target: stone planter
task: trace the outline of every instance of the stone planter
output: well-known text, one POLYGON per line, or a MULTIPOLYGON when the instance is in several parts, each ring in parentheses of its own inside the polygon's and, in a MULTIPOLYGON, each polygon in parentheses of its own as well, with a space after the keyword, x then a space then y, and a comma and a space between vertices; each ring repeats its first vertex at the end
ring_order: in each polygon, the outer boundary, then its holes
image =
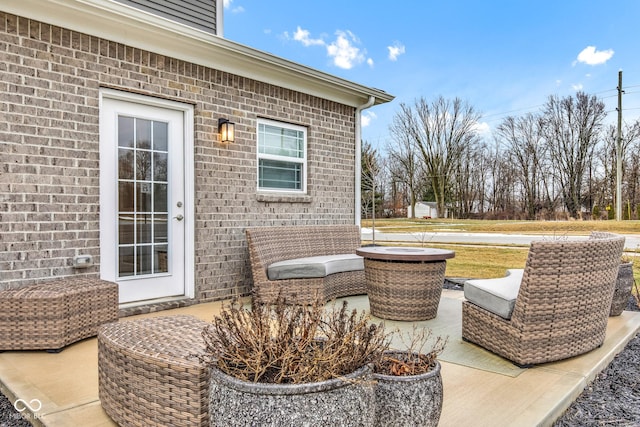
POLYGON ((610 310, 610 316, 619 316, 628 304, 634 282, 633 271, 633 262, 624 262, 620 264, 613 298, 610 310))
POLYGON ((440 364, 437 360, 434 370, 424 374, 411 376, 393 376, 374 373, 373 378, 376 383, 376 414, 374 427, 411 426, 437 426, 440 418, 443 400, 443 389, 440 364))
POLYGON ((360 426, 373 426, 375 411, 375 392, 371 378, 371 368, 367 366, 342 378, 315 383, 301 384, 271 384, 246 382, 227 375, 215 368, 211 369, 209 410, 211 426, 243 426, 258 425, 281 426, 335 426, 339 425, 360 426))

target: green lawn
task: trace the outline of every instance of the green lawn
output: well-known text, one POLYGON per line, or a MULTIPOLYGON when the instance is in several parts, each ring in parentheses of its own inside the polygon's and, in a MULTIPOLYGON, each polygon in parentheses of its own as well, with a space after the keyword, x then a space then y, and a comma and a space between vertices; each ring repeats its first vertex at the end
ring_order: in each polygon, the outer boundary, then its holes
MULTIPOLYGON (((554 235, 585 235, 594 230, 630 234, 640 234, 640 221, 494 221, 472 220, 445 220, 441 219, 423 220, 399 219, 376 220, 376 230, 387 232, 451 231, 488 233, 492 232, 554 235)), ((436 247, 454 250, 456 254, 455 258, 447 260, 446 277, 480 278, 503 277, 509 268, 523 268, 526 260, 528 246, 495 247, 483 245, 469 245, 433 244, 429 243, 429 247, 436 247)), ((640 261, 634 264, 634 278, 640 287, 640 261)), ((362 220, 362 227, 371 227, 371 220, 362 220)), ((640 250, 635 250, 636 254, 627 252, 631 256, 640 255, 640 250)), ((423 246, 419 241, 411 246, 423 246)))
MULTIPOLYGON (((399 219, 376 219, 375 224, 377 230, 388 232, 447 231, 452 232, 487 232, 541 234, 550 234, 555 233, 559 235, 574 234, 587 234, 591 231, 607 231, 628 234, 640 234, 640 221, 515 221, 493 220, 421 219, 411 219, 401 218, 399 219)), ((362 220, 362 226, 371 228, 372 220, 362 220)))

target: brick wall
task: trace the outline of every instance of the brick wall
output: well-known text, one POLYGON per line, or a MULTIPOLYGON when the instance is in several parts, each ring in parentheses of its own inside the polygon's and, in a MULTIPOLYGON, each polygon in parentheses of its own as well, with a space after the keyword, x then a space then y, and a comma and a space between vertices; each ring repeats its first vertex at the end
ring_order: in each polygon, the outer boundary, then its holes
POLYGON ((233 294, 246 294, 250 287, 250 273, 244 231, 247 226, 266 225, 354 223, 354 108, 337 103, 79 33, 0 12, 0 282, 0 286, 18 286, 46 278, 84 274, 97 275, 99 271, 99 90, 104 87, 141 93, 192 104, 195 108, 195 275, 197 300, 225 299, 233 294), (256 118, 267 118, 306 126, 308 130, 308 195, 301 197, 259 195, 256 191, 256 118), (236 143, 223 145, 211 140, 219 117, 230 117, 236 124, 236 143), (71 265, 72 257, 80 252, 93 255, 96 265, 86 270, 75 270, 71 265))

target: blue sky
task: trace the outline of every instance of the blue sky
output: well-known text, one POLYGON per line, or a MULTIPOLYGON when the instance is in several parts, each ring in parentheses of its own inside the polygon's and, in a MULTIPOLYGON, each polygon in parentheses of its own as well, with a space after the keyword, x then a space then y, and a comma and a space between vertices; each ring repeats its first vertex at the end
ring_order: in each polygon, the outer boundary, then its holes
POLYGON ((401 102, 411 104, 420 97, 432 100, 441 95, 447 99, 462 98, 483 114, 480 126, 489 135, 505 116, 539 111, 550 95, 569 96, 579 90, 599 96, 606 103, 609 122, 616 123, 618 70, 623 70, 623 117, 626 122, 635 121, 640 115, 640 0, 548 0, 526 1, 514 0, 460 1, 450 0, 397 1, 317 0, 225 0, 224 36, 231 40, 364 85, 381 89, 397 97, 393 102, 366 110, 363 117, 363 139, 381 148, 390 140, 388 128, 401 102))

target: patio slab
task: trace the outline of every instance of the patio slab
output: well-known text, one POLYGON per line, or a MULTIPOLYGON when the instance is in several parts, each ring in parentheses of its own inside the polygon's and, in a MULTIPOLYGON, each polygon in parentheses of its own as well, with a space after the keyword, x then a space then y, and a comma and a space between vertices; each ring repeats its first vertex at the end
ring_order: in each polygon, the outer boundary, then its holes
MULTIPOLYGON (((464 362, 465 346, 477 347, 469 343, 456 343, 456 363, 441 361, 444 390, 444 402, 440 426, 472 425, 477 426, 543 426, 552 424, 581 392, 584 388, 640 330, 640 312, 624 312, 621 316, 609 319, 606 340, 602 347, 586 354, 564 361, 546 364, 527 369, 515 376, 474 367, 478 361, 464 362)), ((91 338, 71 345, 58 354, 50 354, 43 352, 6 352, 0 354, 0 388, 13 403, 18 399, 32 407, 22 412, 36 425, 62 427, 82 425, 89 427, 116 426, 102 409, 98 399, 97 358, 97 339, 91 338)), ((190 314, 209 322, 220 309, 221 303, 215 302, 125 318, 120 321, 128 321, 136 318, 180 314, 190 314)), ((449 298, 446 304, 442 304, 433 325, 433 329, 446 328, 441 323, 450 319, 456 306, 451 300, 462 300, 462 292, 443 290, 443 298, 449 298)), ((475 358, 485 356, 492 359, 495 355, 474 348, 468 353, 475 358)), ((394 322, 389 327, 413 327, 412 322, 394 322)), ((363 305, 362 297, 350 297, 353 306, 363 305)))

